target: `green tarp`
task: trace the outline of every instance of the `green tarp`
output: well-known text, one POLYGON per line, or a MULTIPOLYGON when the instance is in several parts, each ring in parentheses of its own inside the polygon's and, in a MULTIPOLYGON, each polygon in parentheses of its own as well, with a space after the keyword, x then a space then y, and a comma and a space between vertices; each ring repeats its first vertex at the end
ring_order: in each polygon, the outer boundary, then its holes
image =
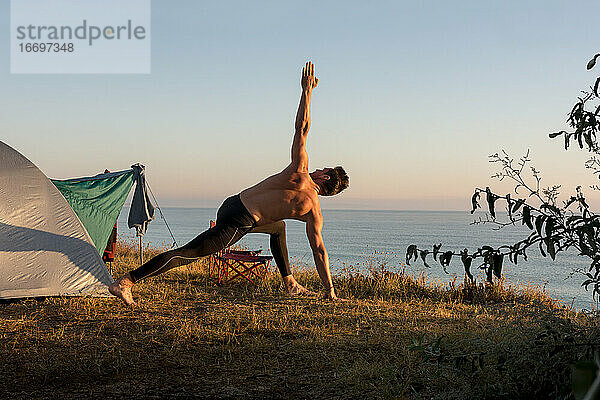
POLYGON ((113 227, 118 217, 126 199, 134 183, 135 179, 133 169, 119 172, 101 174, 94 177, 63 180, 51 180, 71 206, 87 230, 99 254, 103 254, 113 227))

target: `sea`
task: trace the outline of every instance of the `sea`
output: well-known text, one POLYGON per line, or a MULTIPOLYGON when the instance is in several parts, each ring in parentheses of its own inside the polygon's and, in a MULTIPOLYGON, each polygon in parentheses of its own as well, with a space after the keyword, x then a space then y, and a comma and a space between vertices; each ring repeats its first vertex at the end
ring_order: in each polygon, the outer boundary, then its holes
MULTIPOLYGON (((406 248, 413 243, 421 249, 431 249, 433 244, 442 244, 441 251, 459 251, 467 247, 471 252, 484 245, 497 246, 514 243, 526 237, 528 229, 520 225, 499 228, 492 224, 472 224, 479 216, 461 211, 393 211, 371 210, 323 210, 324 221, 323 236, 330 260, 330 267, 334 275, 355 272, 369 273, 383 269, 393 272, 403 271, 414 276, 425 275, 429 280, 441 282, 463 281, 465 272, 459 257, 454 257, 446 271, 429 256, 427 268, 420 260, 406 264, 406 248)), ((585 278, 580 271, 590 267, 588 259, 580 256, 574 251, 560 252, 554 261, 541 255, 536 245, 528 250, 528 262, 520 259, 517 265, 511 264, 506 257, 502 272, 508 284, 528 285, 540 288, 569 307, 580 310, 598 310, 598 302, 593 298, 591 290, 587 291, 581 285, 585 278)), ((170 249, 174 244, 171 233, 180 247, 208 228, 210 221, 216 218, 216 208, 160 208, 143 238, 143 244, 170 249)), ((304 223, 292 220, 286 220, 288 250, 291 264, 310 268, 314 266, 311 250, 306 236, 304 223)), ((270 255, 268 234, 248 234, 237 244, 248 249, 263 249, 262 254, 270 255)), ((135 230, 127 227, 128 207, 124 207, 118 219, 118 232, 121 239, 136 241, 135 230)), ((474 262, 472 269, 480 283, 486 279, 483 272, 477 268, 480 264, 474 262)), ((499 220, 504 216, 499 212, 499 220)))

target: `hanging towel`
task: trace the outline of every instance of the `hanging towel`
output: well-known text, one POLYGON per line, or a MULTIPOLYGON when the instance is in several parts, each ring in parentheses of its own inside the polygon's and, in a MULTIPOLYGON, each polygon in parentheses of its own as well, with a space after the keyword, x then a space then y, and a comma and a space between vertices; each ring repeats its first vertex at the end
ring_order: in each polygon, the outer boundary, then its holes
POLYGON ((146 232, 148 223, 155 218, 154 217, 155 209, 151 202, 149 197, 145 179, 145 167, 138 163, 131 166, 134 172, 136 184, 128 218, 128 224, 129 228, 135 227, 136 229, 137 236, 143 236, 146 232))

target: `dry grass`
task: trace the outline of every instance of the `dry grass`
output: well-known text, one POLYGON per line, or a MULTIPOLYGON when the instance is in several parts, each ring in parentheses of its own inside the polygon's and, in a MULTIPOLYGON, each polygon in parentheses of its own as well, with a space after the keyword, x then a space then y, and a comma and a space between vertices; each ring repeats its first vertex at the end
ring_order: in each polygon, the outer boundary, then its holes
MULTIPOLYGON (((535 288, 525 287, 446 285, 383 271, 367 276, 350 273, 334 279, 340 296, 353 300, 340 305, 312 298, 289 298, 283 295, 275 271, 257 287, 241 283, 220 287, 206 274, 206 263, 200 262, 142 282, 134 292, 141 306, 131 311, 113 298, 55 298, 19 300, 0 304, 0 398, 117 398, 126 396, 138 398, 317 398, 502 399, 569 398, 570 365, 589 356, 594 343, 600 343, 600 330, 596 317, 566 309, 535 288)), ((121 245, 114 271, 117 276, 138 264, 135 246, 121 245)), ((297 280, 316 291, 321 284, 313 271, 296 271, 297 280)), ((147 249, 147 257, 155 250, 147 249)))

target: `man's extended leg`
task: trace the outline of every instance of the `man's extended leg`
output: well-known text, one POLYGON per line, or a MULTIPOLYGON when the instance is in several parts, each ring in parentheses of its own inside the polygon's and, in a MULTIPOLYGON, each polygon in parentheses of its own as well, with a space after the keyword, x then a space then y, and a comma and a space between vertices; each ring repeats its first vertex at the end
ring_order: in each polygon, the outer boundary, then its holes
POLYGON ((242 203, 239 194, 226 199, 217 211, 217 218, 216 225, 198 236, 187 244, 179 248, 165 252, 156 256, 136 270, 132 271, 119 279, 109 286, 110 293, 122 299, 127 305, 135 305, 131 292, 131 288, 138 280, 151 276, 155 276, 172 268, 190 263, 201 257, 210 255, 235 243, 239 240, 255 226, 255 220, 242 203))
POLYGON ((114 295, 121 298, 127 305, 135 305, 131 293, 131 287, 140 280, 145 278, 163 273, 173 268, 191 263, 199 258, 215 253, 233 244, 242 238, 249 230, 230 225, 218 224, 217 225, 202 233, 194 239, 182 247, 159 254, 135 270, 131 271, 127 274, 119 279, 109 286, 109 291, 114 295))
POLYGON ((191 263, 201 257, 207 256, 217 252, 233 244, 246 234, 248 230, 244 230, 228 225, 217 225, 199 235, 194 239, 182 247, 165 252, 156 256, 137 269, 130 272, 130 274, 134 283, 142 279, 160 274, 173 268, 191 263))
POLYGON ((316 295, 316 293, 310 292, 298 283, 292 275, 289 262, 286 238, 285 223, 284 221, 279 221, 274 223, 257 227, 255 227, 250 233, 265 233, 270 235, 270 246, 271 252, 282 277, 287 293, 293 295, 299 295, 303 294, 316 295))

